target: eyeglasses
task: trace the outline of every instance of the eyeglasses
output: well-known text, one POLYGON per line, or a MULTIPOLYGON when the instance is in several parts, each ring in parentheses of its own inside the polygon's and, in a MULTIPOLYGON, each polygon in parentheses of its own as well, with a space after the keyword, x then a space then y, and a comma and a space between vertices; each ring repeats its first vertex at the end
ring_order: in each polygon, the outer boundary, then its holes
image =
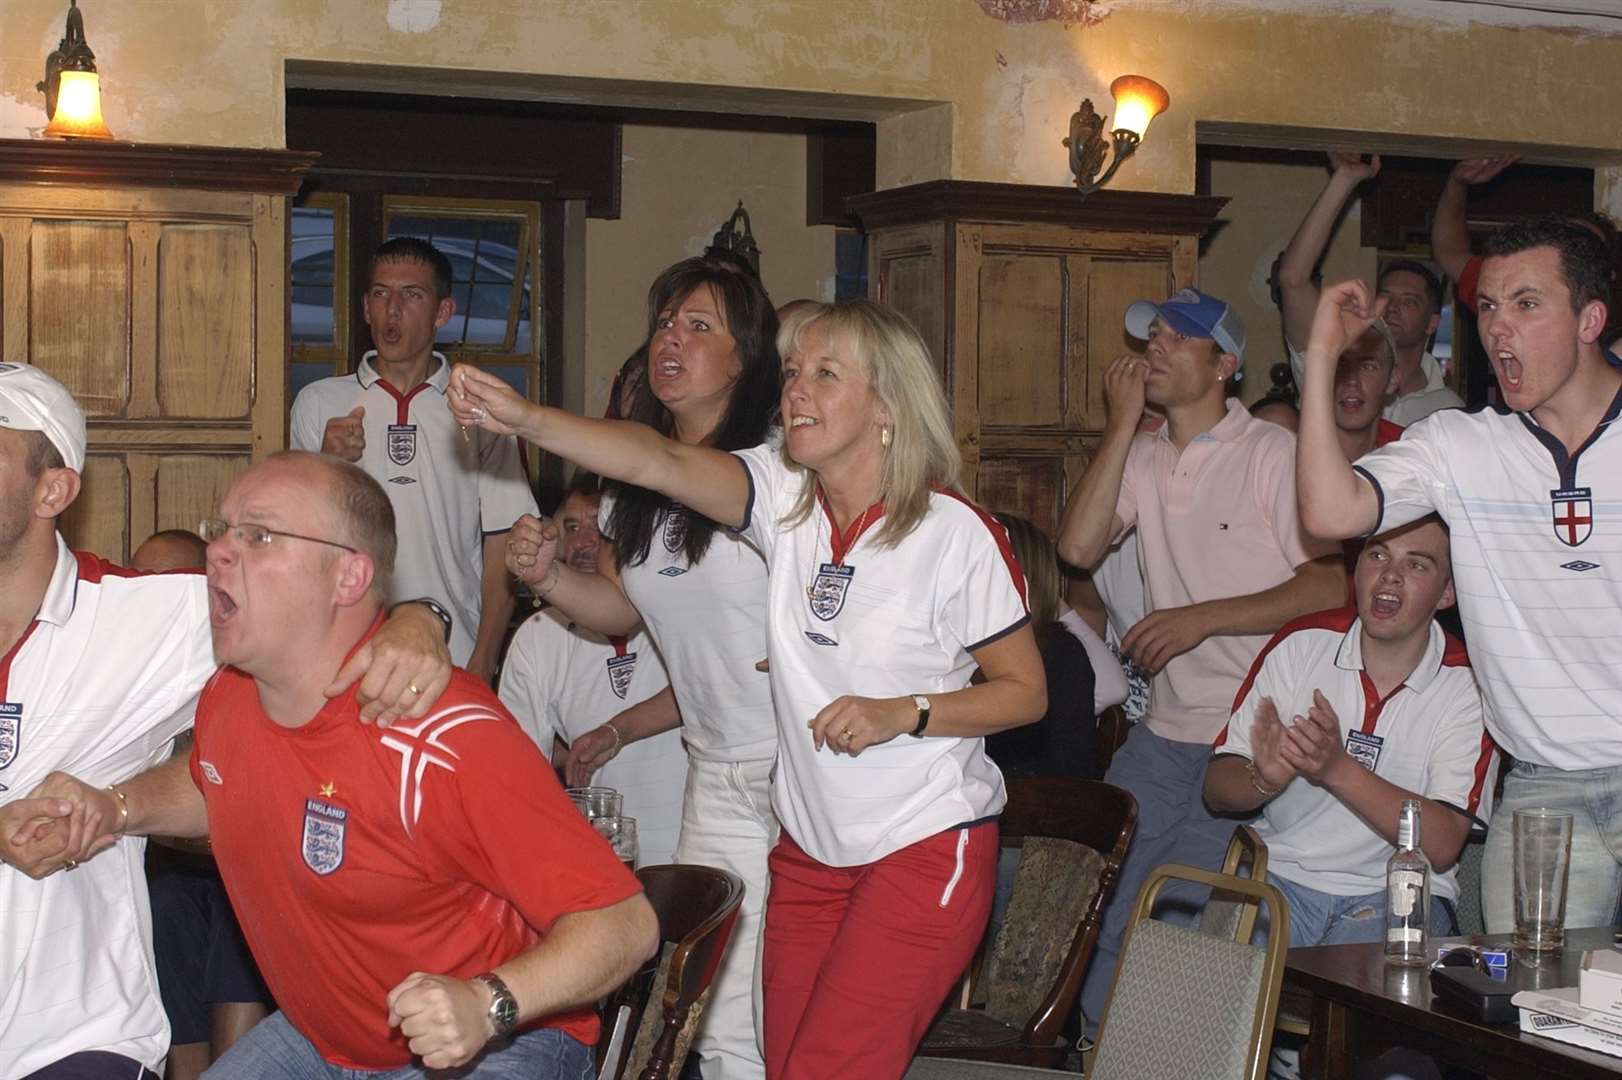
POLYGON ((268 546, 275 537, 295 539, 337 547, 352 553, 358 553, 357 549, 352 546, 325 539, 271 529, 260 525, 248 524, 233 525, 222 520, 213 518, 200 521, 198 528, 199 535, 207 542, 211 543, 222 538, 228 533, 232 534, 239 543, 251 548, 262 548, 268 546))

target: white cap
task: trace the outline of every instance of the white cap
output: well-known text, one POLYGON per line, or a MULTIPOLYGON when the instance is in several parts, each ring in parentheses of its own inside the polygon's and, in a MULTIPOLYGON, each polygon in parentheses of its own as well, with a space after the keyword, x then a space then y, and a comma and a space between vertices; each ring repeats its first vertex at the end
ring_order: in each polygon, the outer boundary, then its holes
POLYGON ((82 473, 85 458, 86 424, 84 415, 68 390, 53 378, 30 364, 0 363, 0 426, 17 430, 43 432, 69 468, 82 473))

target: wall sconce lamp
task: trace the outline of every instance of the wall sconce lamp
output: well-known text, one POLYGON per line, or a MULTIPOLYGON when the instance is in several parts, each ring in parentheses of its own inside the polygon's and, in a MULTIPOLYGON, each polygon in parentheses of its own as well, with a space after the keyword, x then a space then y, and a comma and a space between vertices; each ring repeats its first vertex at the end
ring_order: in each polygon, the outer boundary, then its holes
POLYGON ((46 58, 45 78, 36 88, 46 94, 46 110, 49 121, 44 133, 48 136, 105 139, 113 138, 102 117, 98 76, 94 55, 86 42, 82 15, 74 0, 70 0, 64 34, 57 48, 46 58))
POLYGON ((1169 94, 1159 84, 1143 76, 1123 75, 1112 82, 1110 90, 1116 104, 1116 125, 1107 144, 1103 134, 1105 119, 1095 112, 1090 99, 1084 99, 1079 109, 1070 119, 1070 134, 1062 143, 1069 148, 1070 166, 1078 192, 1084 197, 1107 184, 1124 160, 1135 152, 1152 120, 1169 106, 1169 94), (1108 170, 1098 174, 1112 145, 1114 152, 1108 170))
POLYGON ((758 279, 760 275, 760 265, 761 251, 752 234, 749 214, 741 200, 728 220, 716 232, 709 247, 705 251, 706 256, 720 256, 743 264, 749 268, 758 279))

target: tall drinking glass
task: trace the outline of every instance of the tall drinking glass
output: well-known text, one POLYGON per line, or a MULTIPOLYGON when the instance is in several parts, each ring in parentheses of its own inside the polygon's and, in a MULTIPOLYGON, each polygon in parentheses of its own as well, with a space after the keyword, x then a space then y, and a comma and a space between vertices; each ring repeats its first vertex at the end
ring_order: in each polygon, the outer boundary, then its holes
POLYGON ((592 825, 611 845, 616 855, 627 868, 634 868, 639 852, 637 818, 619 815, 592 818, 592 825))
POLYGON ((1516 809, 1513 814, 1513 860, 1515 919, 1514 942, 1517 948, 1537 952, 1560 950, 1563 946, 1566 897, 1574 816, 1569 812, 1540 808, 1516 809))

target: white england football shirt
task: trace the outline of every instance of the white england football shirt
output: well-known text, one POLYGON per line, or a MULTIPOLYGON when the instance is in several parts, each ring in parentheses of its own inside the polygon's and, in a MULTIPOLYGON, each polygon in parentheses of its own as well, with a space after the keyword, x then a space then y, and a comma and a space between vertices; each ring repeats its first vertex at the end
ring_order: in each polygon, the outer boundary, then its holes
POLYGON ((327 422, 363 405, 365 446, 359 465, 382 484, 396 515, 398 549, 390 599, 435 598, 454 615, 450 649, 454 663, 465 666, 474 648, 482 605, 483 543, 486 534, 505 532, 523 513, 538 514, 516 440, 471 427, 464 434, 447 407, 449 369, 444 357, 436 352, 437 368, 417 387, 403 395, 378 375, 369 351, 354 374, 318 380, 300 392, 291 410, 290 437, 294 449, 320 452, 327 422))
MULTIPOLYGON (((645 630, 624 638, 607 638, 570 623, 556 608, 549 608, 528 619, 512 637, 498 694, 547 757, 551 757, 554 733, 568 743, 610 721, 621 712, 656 695, 670 685, 661 660, 645 630)), ((638 820, 639 848, 638 866, 671 863, 680 829, 687 762, 680 727, 624 746, 593 778, 593 784, 615 788, 624 796, 624 813, 638 820)))
MULTIPOLYGON (((688 562, 683 549, 689 512, 679 507, 658 516, 645 562, 628 566, 626 552, 620 551, 622 586, 660 650, 682 714, 685 743, 697 760, 725 763, 766 760, 777 755, 777 738, 770 679, 755 666, 767 656, 767 569, 759 550, 751 542, 726 529, 718 527, 703 558, 696 564, 688 562)), ((605 538, 612 540, 610 520, 615 498, 610 491, 600 501, 599 524, 605 538)))
POLYGON ((1450 527, 1453 571, 1462 623, 1487 706, 1486 724, 1501 747, 1518 759, 1563 769, 1581 770, 1622 765, 1622 670, 1616 656, 1622 637, 1622 437, 1614 422, 1622 408, 1620 392, 1587 442, 1572 455, 1527 415, 1455 410, 1438 412, 1407 429, 1403 438, 1362 457, 1355 466, 1373 484, 1381 505, 1377 533, 1437 511, 1450 527))
MULTIPOLYGON (((52 771, 63 770, 96 787, 127 780, 167 757, 175 735, 190 726, 197 693, 214 670, 204 578, 199 574, 133 575, 88 554, 74 555, 59 538, 57 563, 34 625, 0 665, 0 804, 25 796, 52 771)), ((0 866, 0 1077, 21 1077, 79 1051, 103 1050, 129 1057, 158 1072, 169 1045, 169 1030, 156 983, 141 838, 124 838, 109 851, 73 870, 35 881, 9 866, 0 866)))
MULTIPOLYGON (((1214 745, 1214 753, 1252 757, 1251 730, 1260 700, 1271 697, 1284 725, 1313 706, 1313 690, 1321 691, 1336 711, 1347 752, 1385 781, 1484 820, 1489 816, 1497 751, 1484 731, 1480 696, 1461 644, 1449 640, 1433 621, 1426 651, 1410 677, 1382 701, 1362 665, 1360 624, 1349 608, 1305 616, 1285 626, 1258 656, 1240 692, 1231 721, 1214 745)), ((1359 896, 1382 891, 1392 846, 1338 798, 1300 776, 1266 804, 1256 827, 1269 848, 1268 870, 1292 882, 1333 895, 1359 896)), ((1433 875, 1434 893, 1450 900, 1458 896, 1454 868, 1433 875)))
POLYGON ((770 673, 782 739, 772 801, 783 827, 806 852, 827 865, 863 865, 947 829, 999 813, 1006 800, 1001 773, 985 754, 983 738, 899 736, 853 757, 815 748, 807 723, 841 695, 880 697, 951 692, 966 687, 978 666, 970 653, 1027 624, 1023 578, 1003 529, 990 515, 955 493, 934 493, 923 521, 895 547, 881 548, 874 541, 881 512, 854 523, 851 536, 840 537, 823 505, 792 527, 783 520, 813 473, 788 467, 777 448, 767 445, 737 453, 748 473, 752 493, 742 532, 760 545, 769 566, 770 673))

